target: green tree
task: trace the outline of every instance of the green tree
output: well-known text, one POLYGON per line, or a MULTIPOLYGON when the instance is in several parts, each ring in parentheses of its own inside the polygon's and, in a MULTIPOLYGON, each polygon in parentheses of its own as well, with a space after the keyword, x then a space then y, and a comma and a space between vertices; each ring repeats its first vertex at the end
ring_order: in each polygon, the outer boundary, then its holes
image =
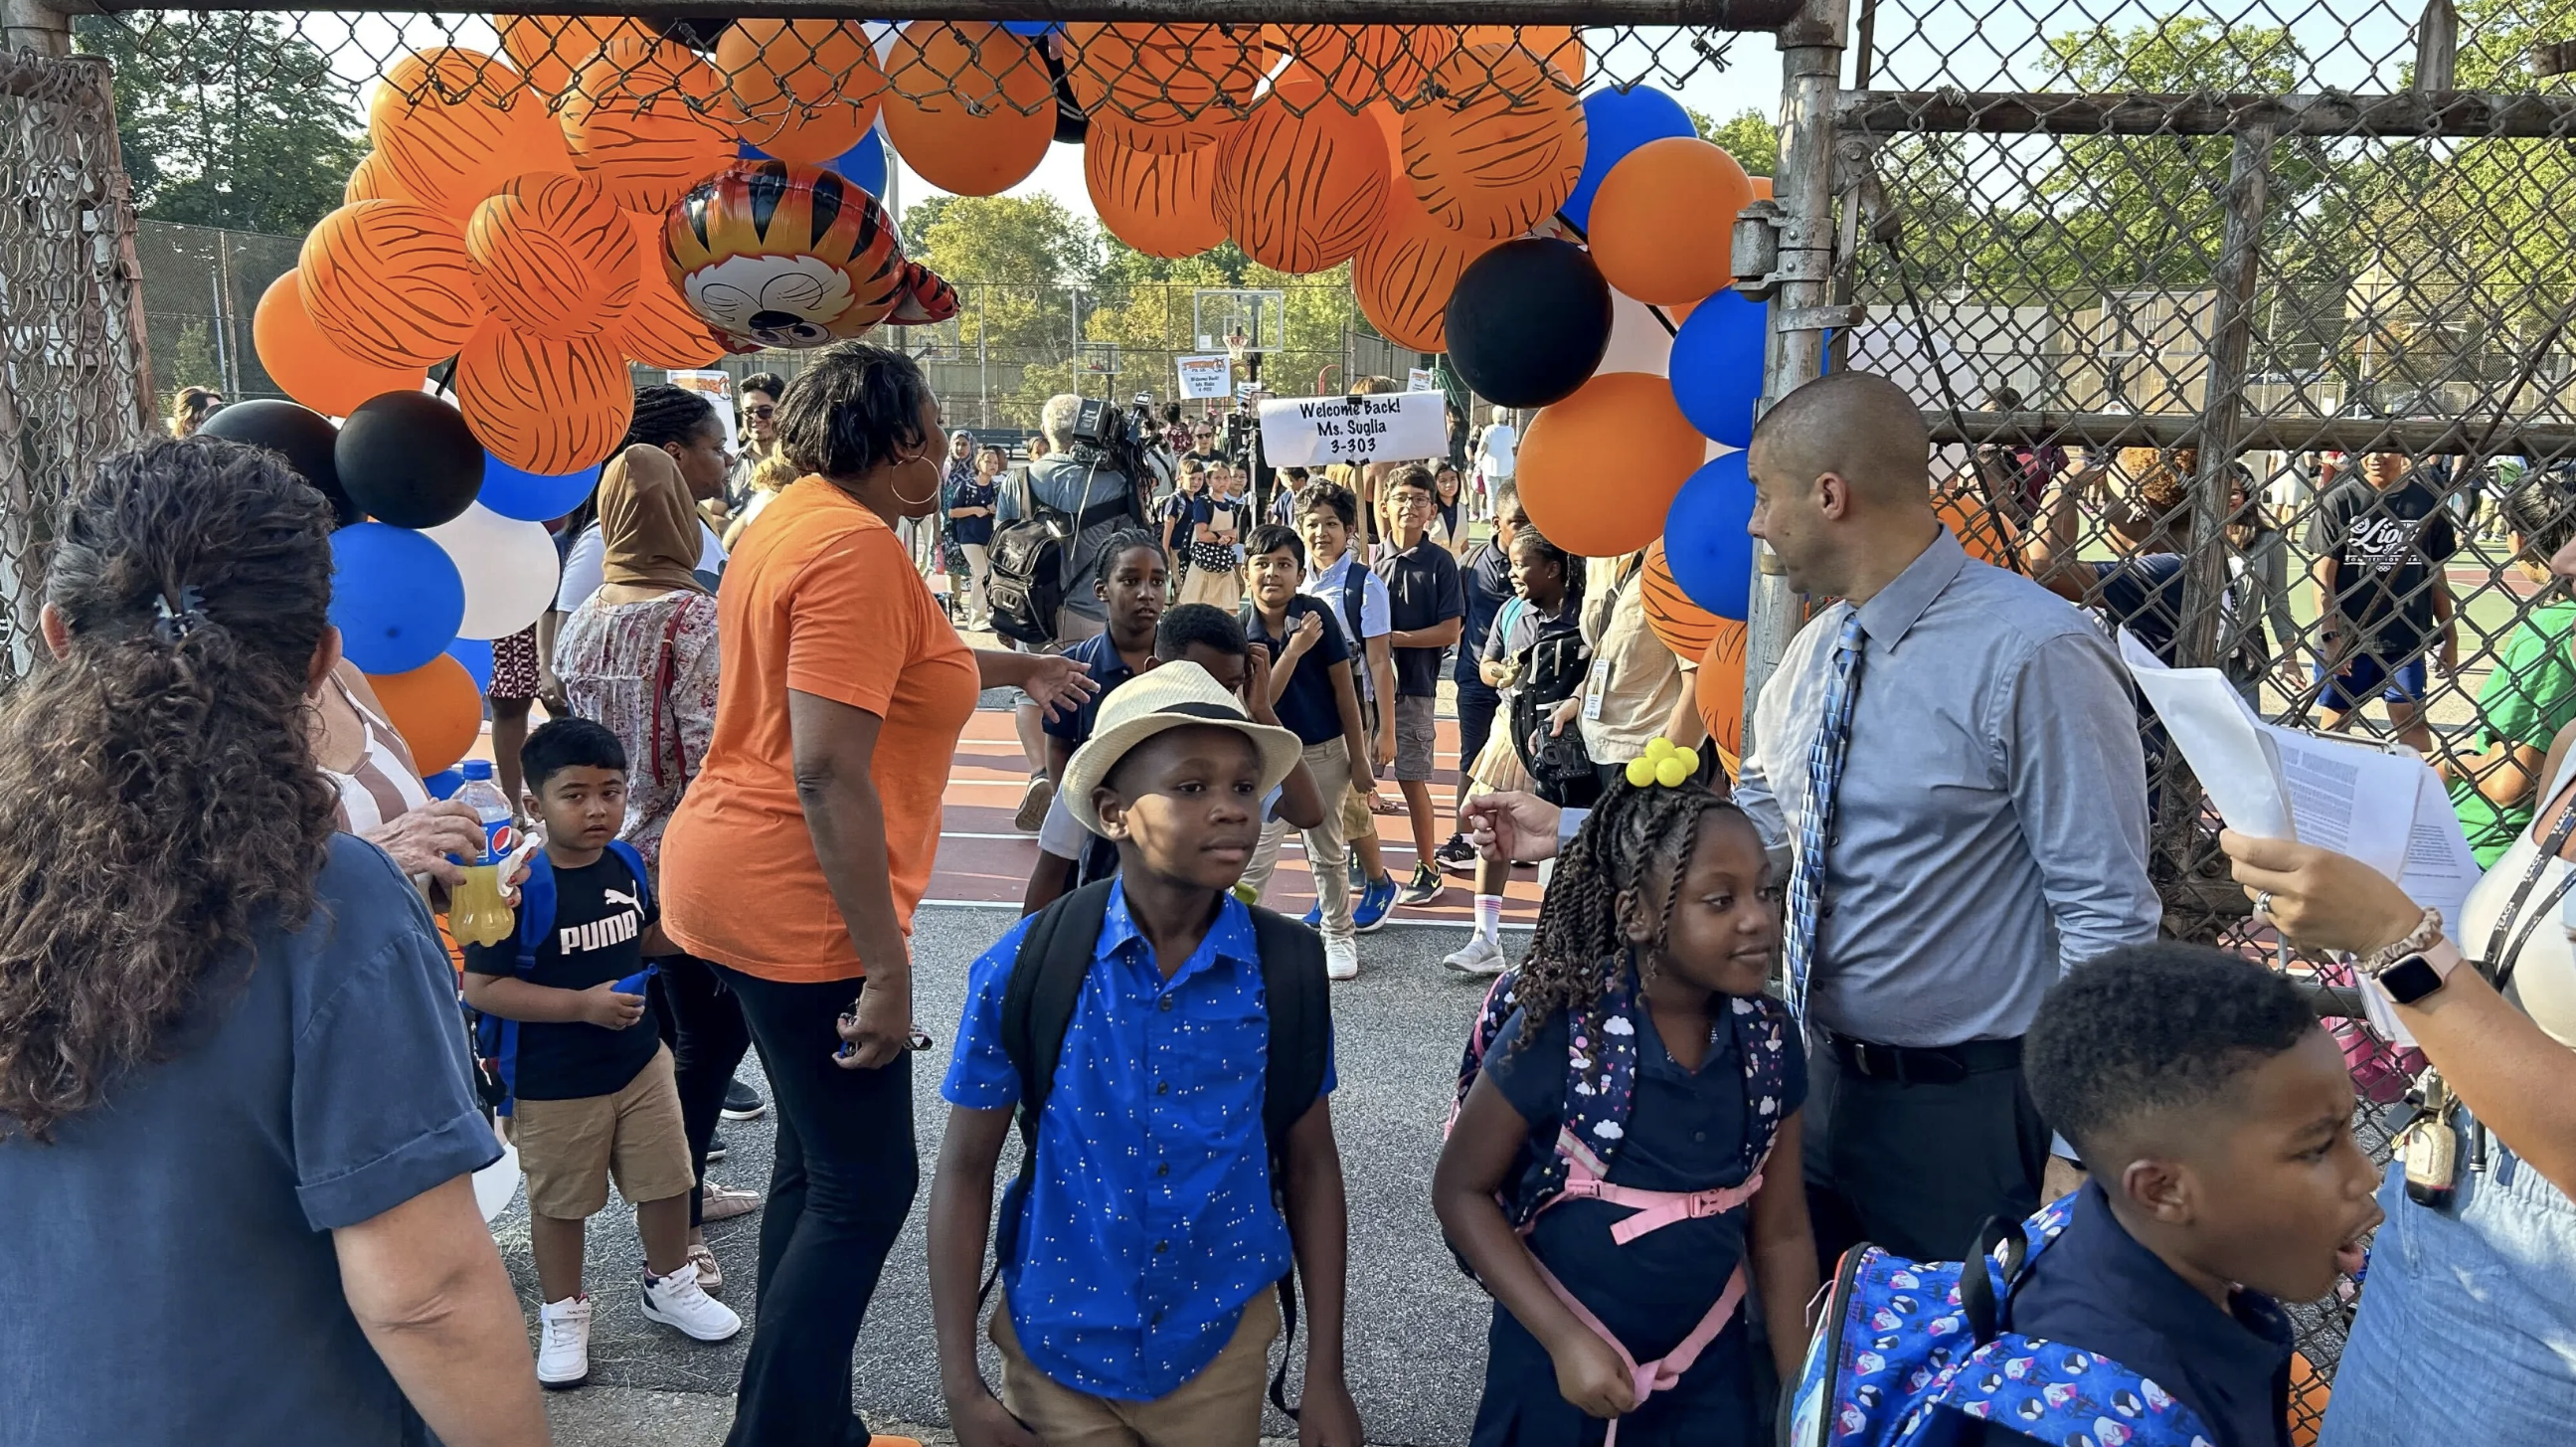
MULTIPOLYGON (((223 383, 211 342, 208 322, 201 320, 190 320, 179 325, 166 353, 154 368, 156 380, 162 383, 164 392, 173 395, 180 389, 190 385, 214 386, 220 389, 223 383)), ((157 337, 160 333, 156 330, 148 335, 157 337)))
POLYGON ((301 234, 342 202, 345 180, 366 149, 365 132, 326 56, 285 21, 267 14, 149 12, 132 17, 80 16, 74 32, 80 50, 112 61, 120 148, 142 215, 153 219, 289 235, 301 234))
POLYGON ((1705 113, 1685 107, 1701 139, 1713 142, 1728 152, 1748 174, 1767 177, 1776 174, 1779 152, 1778 128, 1759 111, 1748 108, 1720 124, 1705 113))
POLYGON ((960 342, 1060 358, 1070 351, 1075 335, 1072 288, 1087 278, 1096 264, 1094 229, 1051 196, 937 197, 912 207, 904 222, 906 253, 959 288, 964 304, 959 333, 960 342))

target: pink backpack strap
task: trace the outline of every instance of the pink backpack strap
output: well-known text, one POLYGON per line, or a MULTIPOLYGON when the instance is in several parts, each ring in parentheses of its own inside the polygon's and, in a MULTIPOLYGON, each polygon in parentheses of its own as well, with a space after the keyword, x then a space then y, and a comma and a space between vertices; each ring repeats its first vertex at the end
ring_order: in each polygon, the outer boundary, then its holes
MULTIPOLYGON (((1631 1374, 1638 1406, 1654 1392, 1677 1387, 1702 1352, 1720 1336, 1741 1305, 1747 1291, 1747 1275, 1740 1262, 1717 1301, 1683 1341, 1663 1357, 1653 1362, 1638 1363, 1620 1341, 1542 1264, 1533 1259, 1544 1282, 1574 1316, 1610 1347, 1631 1374)), ((1616 1447, 1619 1422, 1614 1418, 1609 1427, 1602 1447, 1616 1447)))
POLYGON ((1564 1189, 1541 1207, 1541 1212, 1566 1199, 1590 1199, 1630 1208, 1634 1212, 1611 1227, 1613 1243, 1623 1246, 1646 1234, 1681 1221, 1719 1216, 1749 1202, 1761 1190, 1767 1151, 1740 1185, 1689 1192, 1662 1192, 1613 1184, 1603 1179, 1593 1154, 1561 1139, 1559 1147, 1570 1163, 1564 1189))

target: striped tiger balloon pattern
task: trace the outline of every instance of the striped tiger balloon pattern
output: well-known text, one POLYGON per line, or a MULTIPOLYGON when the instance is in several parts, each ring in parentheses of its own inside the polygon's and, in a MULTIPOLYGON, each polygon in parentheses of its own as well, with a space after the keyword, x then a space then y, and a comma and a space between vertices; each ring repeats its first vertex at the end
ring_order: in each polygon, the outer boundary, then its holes
POLYGON ((686 194, 668 215, 663 231, 664 260, 672 280, 690 307, 733 347, 805 349, 859 337, 881 322, 933 321, 955 313, 956 295, 943 280, 903 258, 892 221, 875 199, 827 169, 763 160, 738 162, 686 194))

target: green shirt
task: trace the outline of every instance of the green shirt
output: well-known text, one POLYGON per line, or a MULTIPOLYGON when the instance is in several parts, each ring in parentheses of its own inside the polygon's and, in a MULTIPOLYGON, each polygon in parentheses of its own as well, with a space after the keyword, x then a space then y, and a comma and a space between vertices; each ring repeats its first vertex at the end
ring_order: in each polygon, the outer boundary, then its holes
MULTIPOLYGON (((2571 641, 2576 639, 2576 601, 2560 599, 2538 607, 2518 622, 2506 643, 2501 661, 2485 682, 2480 698, 2482 751, 2506 742, 2546 752, 2557 731, 2576 719, 2576 657, 2571 657, 2571 641)), ((2451 785, 2451 800, 2480 866, 2490 867, 2533 820, 2533 800, 2501 809, 2479 793, 2473 781, 2463 779, 2451 785)))

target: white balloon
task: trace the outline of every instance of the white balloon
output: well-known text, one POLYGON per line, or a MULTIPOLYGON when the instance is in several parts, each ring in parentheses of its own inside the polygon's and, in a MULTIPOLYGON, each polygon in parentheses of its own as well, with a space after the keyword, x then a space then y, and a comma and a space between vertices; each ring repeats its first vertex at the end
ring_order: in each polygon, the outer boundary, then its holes
POLYGON ((465 610, 459 637, 480 640, 502 639, 529 627, 552 605, 559 584, 560 560, 544 524, 507 519, 477 502, 455 520, 424 532, 452 558, 464 582, 465 610))
POLYGON ((1608 347, 1594 375, 1618 372, 1632 372, 1668 377, 1672 330, 1646 305, 1613 289, 1614 316, 1608 347))

